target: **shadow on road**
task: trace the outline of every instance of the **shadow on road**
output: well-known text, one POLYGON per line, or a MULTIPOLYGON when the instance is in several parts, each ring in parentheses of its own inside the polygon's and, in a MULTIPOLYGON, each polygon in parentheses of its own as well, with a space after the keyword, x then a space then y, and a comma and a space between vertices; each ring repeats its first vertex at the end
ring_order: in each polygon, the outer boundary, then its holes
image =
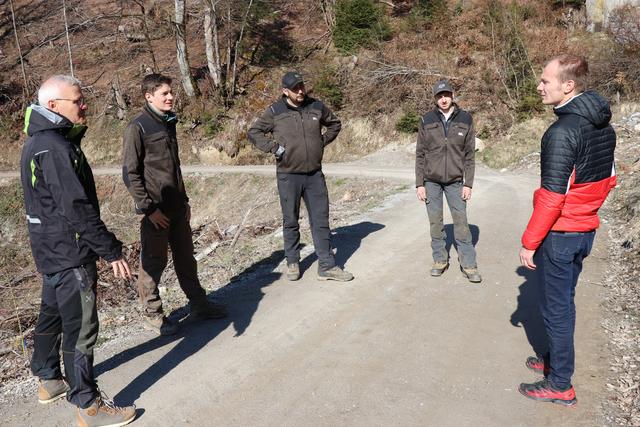
POLYGON ((539 277, 537 273, 521 266, 515 271, 518 275, 524 277, 525 281, 519 288, 520 293, 517 299, 517 307, 510 317, 510 322, 513 326, 518 327, 522 326, 524 330, 529 343, 536 355, 540 356, 545 355, 548 351, 548 346, 544 323, 539 308, 539 277))
MULTIPOLYGON (((178 334, 171 336, 159 336, 122 352, 96 365, 95 370, 96 377, 129 362, 138 357, 157 350, 169 344, 177 342, 174 347, 136 377, 113 398, 117 405, 127 405, 133 403, 147 390, 181 363, 204 347, 229 326, 233 326, 236 332, 235 336, 241 336, 248 327, 264 295, 262 288, 270 285, 281 277, 281 273, 274 271, 284 257, 283 250, 273 251, 270 256, 255 263, 233 278, 223 287, 209 294, 209 298, 224 301, 228 306, 231 314, 225 319, 200 322, 190 320, 188 307, 182 307, 172 312, 168 317, 182 325, 178 334)), ((365 221, 360 223, 334 229, 334 241, 337 248, 336 262, 341 266, 351 257, 360 246, 363 239, 371 233, 383 229, 384 225, 365 221)), ((316 257, 314 253, 303 260, 308 267, 316 257)))
POLYGON ((237 336, 242 335, 248 326, 264 295, 263 288, 278 280, 281 274, 273 271, 283 257, 283 250, 273 252, 270 256, 255 263, 233 278, 223 287, 209 294, 209 299, 218 299, 223 301, 229 306, 229 315, 226 319, 196 322, 188 316, 189 311, 187 305, 174 311, 168 316, 173 320, 180 323, 180 331, 174 336, 159 336, 122 352, 96 365, 94 369, 96 377, 114 369, 144 354, 152 352, 173 342, 178 342, 175 346, 135 378, 113 398, 117 405, 130 405, 158 381, 185 360, 200 350, 230 325, 234 327, 237 336))
MULTIPOLYGON (((450 251, 452 247, 456 247, 455 243, 454 228, 453 224, 445 224, 444 226, 446 238, 446 251, 448 255, 450 255, 450 251)), ((469 224, 469 228, 472 236, 472 243, 475 248, 479 240, 480 232, 479 227, 473 224, 469 224)), ((428 233, 428 227, 427 230, 428 233)))
MULTIPOLYGON (((336 265, 343 267, 349 259, 359 248, 362 242, 368 235, 384 228, 384 224, 375 223, 368 221, 362 221, 362 222, 341 227, 334 229, 332 235, 332 247, 336 248, 336 253, 335 257, 336 265)), ((302 272, 306 271, 317 259, 316 253, 312 253, 301 260, 300 267, 302 272)))

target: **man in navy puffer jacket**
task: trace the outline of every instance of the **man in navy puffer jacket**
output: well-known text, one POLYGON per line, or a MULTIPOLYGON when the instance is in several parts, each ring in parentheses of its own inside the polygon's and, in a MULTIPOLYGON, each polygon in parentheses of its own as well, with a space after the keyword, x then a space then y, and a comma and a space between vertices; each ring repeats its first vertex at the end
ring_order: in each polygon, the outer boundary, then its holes
POLYGON ((583 92, 588 65, 583 57, 565 54, 554 58, 547 63, 543 71, 538 89, 544 104, 553 106, 558 119, 551 125, 542 138, 541 155, 541 186, 534 194, 534 210, 523 236, 519 259, 526 268, 540 270, 540 305, 549 344, 549 353, 528 358, 526 365, 531 369, 546 375, 540 382, 520 385, 519 391, 529 398, 572 406, 577 402, 571 380, 574 370, 575 290, 584 259, 589 255, 599 223, 597 212, 616 183, 614 160, 616 136, 610 124, 611 114, 608 102, 594 91, 583 92))

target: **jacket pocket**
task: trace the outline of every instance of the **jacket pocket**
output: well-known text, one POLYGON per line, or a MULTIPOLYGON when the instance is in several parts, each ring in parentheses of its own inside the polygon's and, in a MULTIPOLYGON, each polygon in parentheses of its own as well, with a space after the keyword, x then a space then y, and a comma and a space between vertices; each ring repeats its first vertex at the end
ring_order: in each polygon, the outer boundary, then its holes
POLYGON ((145 135, 144 141, 145 155, 145 163, 149 162, 168 161, 171 157, 169 139, 168 135, 164 132, 145 135))

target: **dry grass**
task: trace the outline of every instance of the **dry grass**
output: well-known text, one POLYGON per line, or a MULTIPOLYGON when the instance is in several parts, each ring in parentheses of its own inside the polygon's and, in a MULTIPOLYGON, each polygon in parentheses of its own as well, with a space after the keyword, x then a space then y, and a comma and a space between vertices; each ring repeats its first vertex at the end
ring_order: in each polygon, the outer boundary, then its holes
POLYGON ((486 149, 482 152, 481 156, 482 162, 493 168, 497 169, 516 166, 525 162, 528 164, 537 164, 541 138, 553 119, 549 113, 543 118, 534 118, 515 125, 504 135, 488 140, 486 149))

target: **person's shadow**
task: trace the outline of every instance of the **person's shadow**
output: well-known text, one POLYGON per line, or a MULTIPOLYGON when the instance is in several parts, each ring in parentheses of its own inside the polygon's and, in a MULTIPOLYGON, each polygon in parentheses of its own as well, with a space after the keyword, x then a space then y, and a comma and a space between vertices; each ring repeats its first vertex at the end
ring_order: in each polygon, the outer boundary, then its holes
MULTIPOLYGON (((335 261, 337 265, 343 267, 349 259, 359 248, 362 242, 368 235, 384 228, 383 224, 367 221, 363 221, 358 223, 336 228, 332 230, 332 247, 336 248, 335 261)), ((315 251, 301 260, 300 265, 301 272, 306 271, 317 259, 315 251)))
MULTIPOLYGON (((455 247, 457 252, 458 250, 456 243, 455 244, 454 228, 453 224, 445 224, 444 226, 446 238, 445 248, 448 258, 450 253, 451 248, 455 247)), ((480 235, 480 231, 479 227, 473 224, 469 224, 469 228, 471 233, 472 241, 473 246, 475 247, 479 241, 480 235)))
POLYGON ((517 299, 517 305, 516 309, 511 315, 510 322, 513 326, 518 327, 522 326, 526 335, 528 341, 536 356, 545 356, 548 352, 548 345, 546 333, 541 313, 539 307, 539 298, 540 300, 539 288, 541 285, 538 272, 530 270, 522 266, 516 268, 516 273, 520 276, 524 277, 524 283, 519 286, 520 293, 517 299))
POLYGON ((171 336, 159 336, 122 352, 96 365, 94 371, 96 378, 100 375, 116 368, 146 353, 151 352, 175 341, 180 342, 136 377, 123 389, 114 396, 115 403, 119 405, 128 405, 135 401, 154 384, 185 360, 203 348, 230 325, 235 328, 236 336, 242 335, 249 325, 264 295, 263 288, 278 280, 282 273, 273 271, 283 257, 283 250, 277 250, 267 257, 255 263, 231 279, 227 285, 209 294, 209 299, 221 299, 228 305, 229 315, 225 319, 195 322, 188 315, 189 311, 187 305, 174 311, 168 316, 180 325, 179 333, 171 336))

